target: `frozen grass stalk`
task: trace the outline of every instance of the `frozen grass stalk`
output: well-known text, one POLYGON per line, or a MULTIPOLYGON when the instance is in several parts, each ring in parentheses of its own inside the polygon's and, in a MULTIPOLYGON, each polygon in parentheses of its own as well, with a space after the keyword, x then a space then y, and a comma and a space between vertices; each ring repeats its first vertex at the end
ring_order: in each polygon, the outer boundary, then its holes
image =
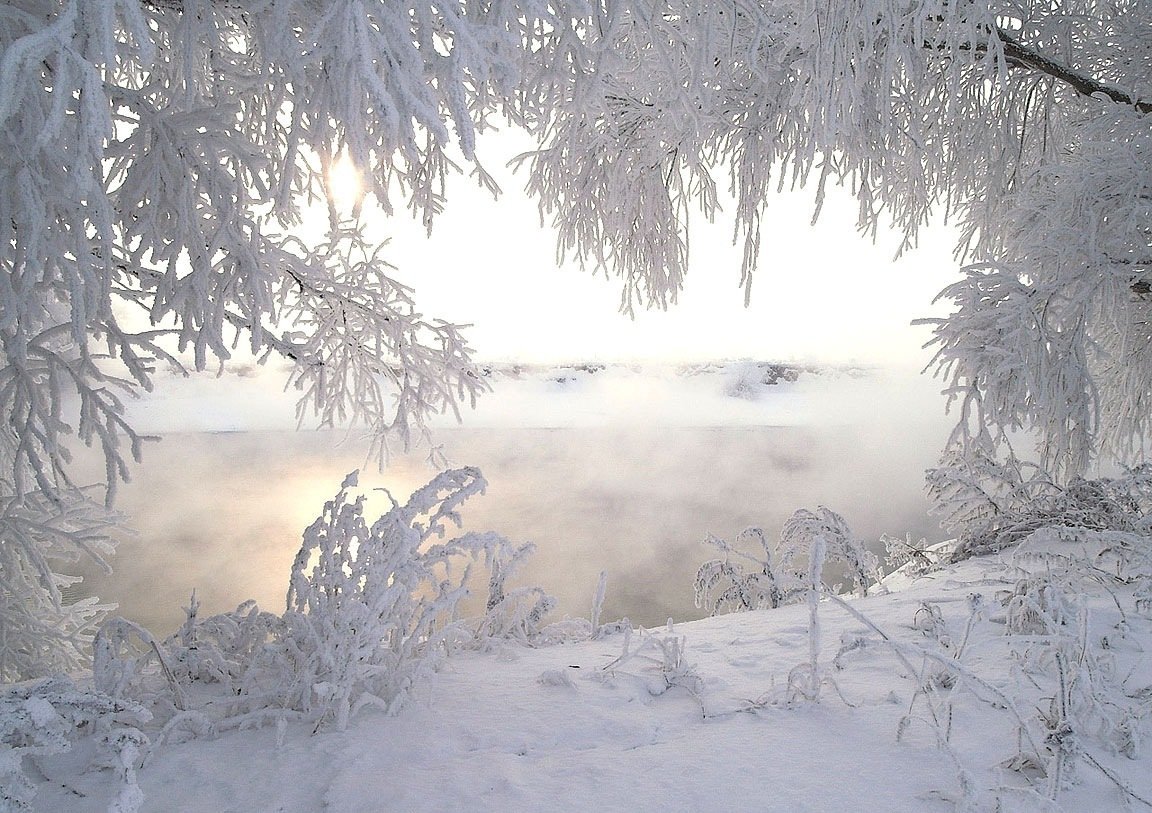
POLYGON ((819 604, 822 591, 822 578, 826 549, 826 543, 822 535, 816 535, 812 541, 808 574, 808 593, 807 600, 809 612, 809 664, 812 700, 818 703, 820 692, 820 672, 819 661, 821 641, 821 633, 819 619, 819 604))

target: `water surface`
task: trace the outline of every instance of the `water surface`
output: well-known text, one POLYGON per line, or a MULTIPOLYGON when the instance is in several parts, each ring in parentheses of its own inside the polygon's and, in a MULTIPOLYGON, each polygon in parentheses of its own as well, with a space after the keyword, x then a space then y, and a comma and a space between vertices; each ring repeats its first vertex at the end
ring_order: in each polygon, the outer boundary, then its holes
MULTIPOLYGON (((560 600, 560 613, 587 616, 600 570, 609 573, 605 618, 627 617, 646 626, 700 617, 691 593, 694 571, 711 553, 700 542, 709 533, 730 538, 748 525, 762 526, 773 537, 794 509, 824 504, 844 515, 857 535, 875 546, 882 533, 940 537, 922 494, 922 471, 934 458, 934 442, 874 425, 831 427, 694 427, 464 428, 439 431, 437 438, 453 464, 479 466, 489 482, 488 493, 464 505, 465 529, 498 531, 514 542, 533 541, 538 547, 521 580, 542 586, 560 600)), ((112 577, 90 576, 85 588, 120 604, 120 613, 165 633, 182 620, 181 607, 195 588, 204 613, 225 611, 248 597, 274 612, 282 611, 288 574, 303 531, 350 470, 364 466, 363 446, 343 442, 340 432, 169 433, 148 454, 118 503, 139 533, 121 543, 112 577)), ((365 469, 360 485, 387 488, 401 500, 436 473, 420 453, 394 458, 385 473, 365 469)))

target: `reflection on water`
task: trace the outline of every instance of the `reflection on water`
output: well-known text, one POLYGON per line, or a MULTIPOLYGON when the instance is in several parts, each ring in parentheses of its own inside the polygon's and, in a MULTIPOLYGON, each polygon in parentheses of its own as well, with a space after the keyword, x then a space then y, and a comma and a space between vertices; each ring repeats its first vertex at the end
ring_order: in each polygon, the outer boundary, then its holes
MULTIPOLYGON (((823 430, 793 427, 636 429, 636 427, 545 429, 454 429, 438 433, 452 465, 478 465, 489 481, 488 493, 463 506, 466 529, 499 531, 515 543, 531 540, 539 547, 520 580, 542 586, 560 600, 560 613, 587 616, 600 570, 609 572, 605 618, 625 616, 647 625, 700 617, 692 598, 692 577, 711 551, 700 544, 707 532, 729 538, 748 525, 761 525, 773 536, 794 509, 825 504, 843 514, 859 537, 874 544, 882 533, 939 536, 926 514, 921 472, 931 464, 937 443, 850 428, 823 430)), ((220 434, 173 434, 151 448, 118 502, 140 534, 121 543, 112 577, 88 576, 87 589, 120 605, 120 613, 163 633, 182 621, 181 607, 194 587, 205 614, 229 610, 245 598, 255 598, 266 609, 282 611, 289 570, 304 527, 313 520, 349 470, 363 466, 363 450, 330 432, 255 432, 220 434)), ((361 474, 362 487, 387 487, 400 501, 434 474, 421 454, 394 459, 387 471, 361 474)))

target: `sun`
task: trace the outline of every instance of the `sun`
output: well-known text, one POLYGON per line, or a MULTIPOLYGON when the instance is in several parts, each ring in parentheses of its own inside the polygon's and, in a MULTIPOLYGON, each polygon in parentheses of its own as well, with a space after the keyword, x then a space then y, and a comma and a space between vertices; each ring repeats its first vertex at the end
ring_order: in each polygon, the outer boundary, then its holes
POLYGON ((363 201, 365 190, 362 176, 360 171, 352 160, 346 154, 342 154, 329 164, 327 172, 327 190, 330 201, 341 211, 356 211, 363 201))

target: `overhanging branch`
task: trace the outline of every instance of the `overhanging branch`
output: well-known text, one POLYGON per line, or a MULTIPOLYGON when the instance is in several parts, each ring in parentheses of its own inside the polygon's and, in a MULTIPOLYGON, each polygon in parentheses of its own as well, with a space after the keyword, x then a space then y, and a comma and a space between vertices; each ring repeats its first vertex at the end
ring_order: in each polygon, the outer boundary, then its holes
POLYGON ((1135 99, 1129 94, 1117 88, 1100 82, 1085 74, 1053 60, 1020 44, 1012 35, 1002 29, 997 29, 998 38, 1002 42, 1005 57, 1013 64, 1046 74, 1070 86, 1082 95, 1091 96, 1102 94, 1115 102, 1133 107, 1142 114, 1152 112, 1152 103, 1135 99))

